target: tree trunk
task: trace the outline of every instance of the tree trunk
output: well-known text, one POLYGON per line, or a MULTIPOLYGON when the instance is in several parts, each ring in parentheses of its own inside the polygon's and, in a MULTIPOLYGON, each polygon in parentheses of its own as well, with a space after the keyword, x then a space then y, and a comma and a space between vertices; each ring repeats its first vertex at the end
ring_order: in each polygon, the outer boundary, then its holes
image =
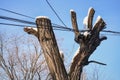
POLYGON ((52 76, 53 80, 65 80, 69 79, 67 77, 67 73, 65 67, 61 58, 60 55, 56 40, 56 38, 55 38, 51 23, 51 21, 47 18, 39 17, 41 18, 37 18, 36 22, 38 30, 38 36, 39 34, 38 38, 43 51, 44 55, 50 71, 51 75, 52 76))

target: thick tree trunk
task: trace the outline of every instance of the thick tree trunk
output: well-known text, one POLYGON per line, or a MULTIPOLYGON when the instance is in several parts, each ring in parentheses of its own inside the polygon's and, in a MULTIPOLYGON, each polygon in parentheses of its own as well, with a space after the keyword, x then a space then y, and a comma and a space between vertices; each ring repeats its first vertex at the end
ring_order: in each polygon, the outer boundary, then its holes
POLYGON ((47 18, 40 17, 36 19, 36 22, 38 30, 38 36, 39 34, 38 38, 43 51, 44 55, 50 71, 51 75, 53 79, 54 80, 65 80, 69 79, 67 77, 67 73, 65 67, 61 58, 60 55, 56 40, 56 38, 55 38, 51 23, 51 21, 47 18))

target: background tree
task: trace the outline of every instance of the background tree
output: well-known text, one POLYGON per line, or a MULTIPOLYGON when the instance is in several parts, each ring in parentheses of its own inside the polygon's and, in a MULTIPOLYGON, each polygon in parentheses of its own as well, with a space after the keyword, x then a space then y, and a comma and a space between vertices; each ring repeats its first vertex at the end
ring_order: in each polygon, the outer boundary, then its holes
POLYGON ((13 37, 12 41, 10 38, 10 40, 6 38, 5 40, 5 36, 3 37, 1 33, 0 35, 0 79, 3 80, 3 79, 8 80, 38 80, 45 79, 45 78, 49 72, 48 72, 46 64, 43 55, 42 57, 42 53, 38 44, 38 41, 34 40, 36 39, 30 38, 24 39, 20 39, 18 35, 18 37, 13 36, 13 37))

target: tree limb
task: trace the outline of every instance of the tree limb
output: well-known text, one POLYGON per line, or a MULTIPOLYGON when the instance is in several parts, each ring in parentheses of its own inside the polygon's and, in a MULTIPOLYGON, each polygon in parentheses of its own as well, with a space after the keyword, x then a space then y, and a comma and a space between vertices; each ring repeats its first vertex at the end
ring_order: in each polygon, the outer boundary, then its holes
POLYGON ((76 13, 74 10, 70 10, 71 14, 72 27, 73 27, 75 35, 77 35, 79 33, 78 26, 77 22, 76 13))
MULTIPOLYGON (((71 65, 70 68, 70 73, 69 71, 70 79, 73 80, 79 80, 83 69, 83 67, 92 62, 95 63, 102 64, 100 65, 104 65, 106 64, 95 61, 92 61, 88 62, 88 60, 90 56, 96 49, 100 44, 101 42, 102 41, 107 39, 107 37, 104 37, 106 36, 100 38, 100 34, 99 36, 101 30, 103 30, 106 24, 105 23, 101 17, 99 16, 96 21, 95 25, 92 27, 92 23, 94 12, 95 12, 94 9, 90 9, 90 11, 88 13, 88 19, 89 17, 87 24, 89 24, 88 27, 90 29, 89 34, 88 31, 83 32, 83 34, 81 32, 79 35, 77 39, 79 40, 77 40, 80 46, 80 49, 78 53, 73 59, 74 60, 71 65), (88 33, 88 35, 89 36, 84 35, 85 32, 86 33, 88 33)), ((75 37, 77 36, 75 32, 73 33, 75 33, 75 37)), ((74 25, 73 28, 74 30, 74 25)))
POLYGON ((92 63, 94 63, 102 65, 107 65, 107 64, 96 61, 92 60, 87 62, 89 63, 87 64, 92 63))
POLYGON ((92 24, 95 11, 93 8, 89 8, 88 15, 88 26, 89 30, 92 30, 92 24))
POLYGON ((37 28, 27 27, 25 27, 24 30, 26 32, 29 34, 36 35, 34 36, 38 37, 38 32, 37 28))

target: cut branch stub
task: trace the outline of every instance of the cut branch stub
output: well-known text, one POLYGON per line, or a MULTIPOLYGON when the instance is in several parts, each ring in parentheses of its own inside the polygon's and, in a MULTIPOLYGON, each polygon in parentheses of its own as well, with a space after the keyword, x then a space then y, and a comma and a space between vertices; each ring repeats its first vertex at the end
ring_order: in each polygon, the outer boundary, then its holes
POLYGON ((51 24, 51 22, 48 18, 44 17, 38 17, 36 20, 36 22, 38 30, 38 39, 40 43, 42 49, 46 60, 48 66, 53 80, 67 80, 68 78, 67 73, 65 69, 65 67, 61 58, 60 55, 56 40, 51 24))
POLYGON ((37 28, 27 27, 25 27, 24 30, 26 32, 29 34, 36 35, 34 36, 38 37, 38 32, 37 28))
POLYGON ((98 33, 105 28, 106 25, 103 19, 99 16, 98 16, 93 28, 92 33, 98 33))
POLYGON ((89 30, 92 30, 92 26, 93 18, 95 11, 93 8, 89 8, 88 15, 88 26, 89 30))
POLYGON ((71 19, 72 25, 75 35, 75 39, 74 40, 78 43, 79 43, 78 38, 78 37, 80 33, 78 27, 77 21, 76 12, 74 10, 70 10, 71 15, 71 19))
POLYGON ((78 27, 76 15, 76 12, 74 10, 70 10, 71 14, 72 27, 73 27, 75 35, 78 35, 79 32, 78 27))

